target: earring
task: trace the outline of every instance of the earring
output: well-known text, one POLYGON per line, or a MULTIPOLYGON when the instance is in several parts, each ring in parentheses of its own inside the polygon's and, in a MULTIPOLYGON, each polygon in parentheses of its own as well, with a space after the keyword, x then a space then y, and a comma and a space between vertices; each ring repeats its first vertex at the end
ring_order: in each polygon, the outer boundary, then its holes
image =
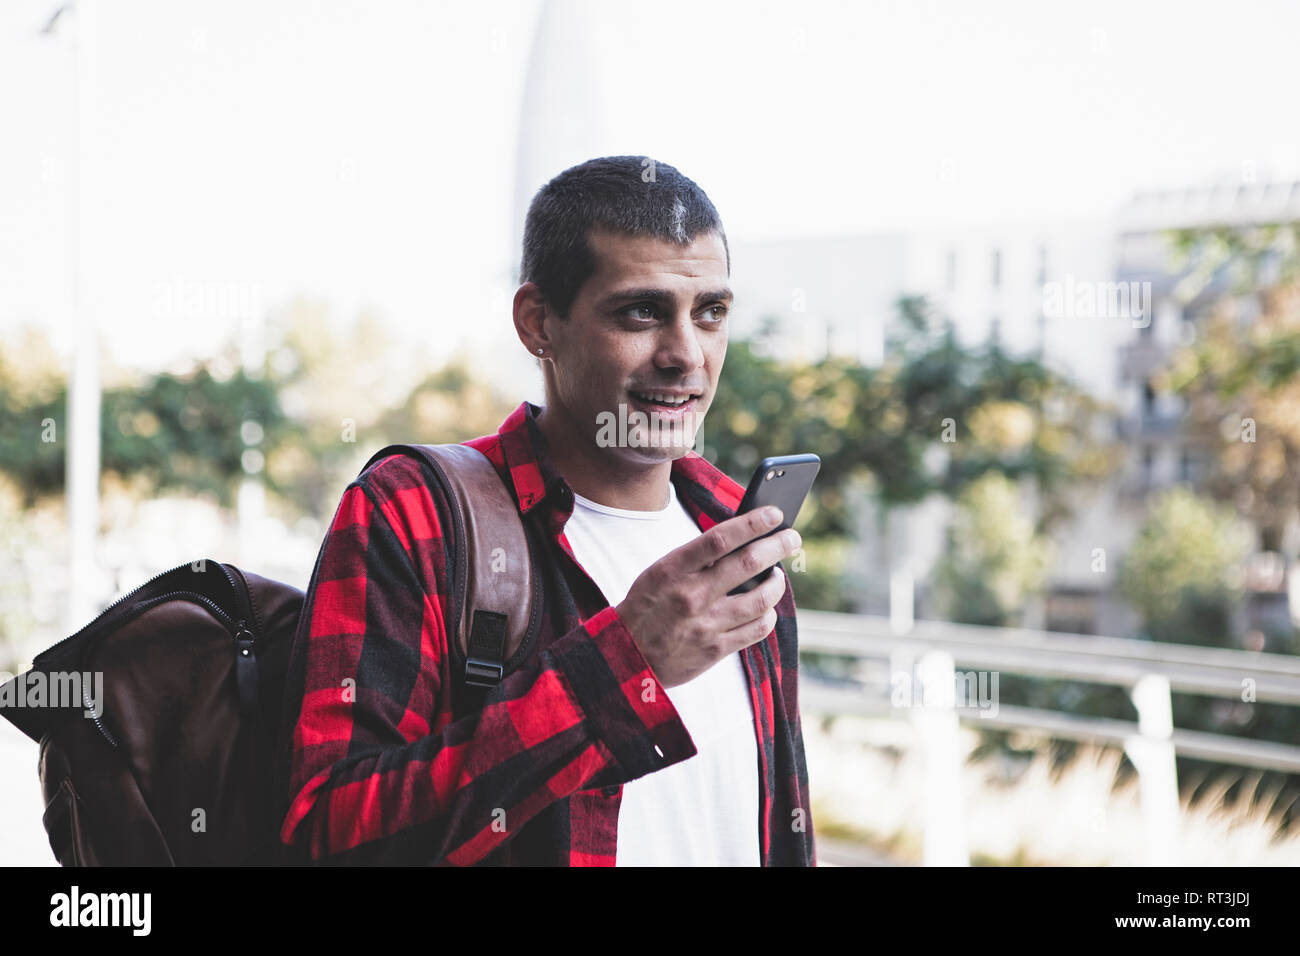
POLYGON ((542 355, 544 350, 541 348, 537 348, 537 353, 539 356, 542 355))

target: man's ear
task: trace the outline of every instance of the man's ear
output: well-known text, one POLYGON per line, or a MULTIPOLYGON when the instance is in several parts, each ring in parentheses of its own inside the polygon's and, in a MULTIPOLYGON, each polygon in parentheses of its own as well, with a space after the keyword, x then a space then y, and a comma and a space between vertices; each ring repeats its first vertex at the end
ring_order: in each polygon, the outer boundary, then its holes
POLYGON ((517 289, 513 301, 513 319, 519 339, 536 359, 550 350, 550 344, 545 323, 546 318, 551 315, 550 309, 540 289, 535 283, 526 282, 517 289))

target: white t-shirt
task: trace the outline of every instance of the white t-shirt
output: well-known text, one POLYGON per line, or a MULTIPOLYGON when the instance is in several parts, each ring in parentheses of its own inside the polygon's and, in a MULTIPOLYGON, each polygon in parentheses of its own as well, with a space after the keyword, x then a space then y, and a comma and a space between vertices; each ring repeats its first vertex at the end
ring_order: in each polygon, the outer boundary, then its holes
MULTIPOLYGON (((748 683, 738 651, 689 682, 668 689, 668 695, 696 745, 696 755, 625 784, 618 811, 616 866, 649 865, 719 866, 760 865, 758 744, 748 683)), ((588 572, 612 607, 622 602, 634 581, 648 566, 701 533, 669 482, 670 503, 661 511, 631 511, 602 505, 574 494, 575 508, 563 530, 580 565, 588 572)))

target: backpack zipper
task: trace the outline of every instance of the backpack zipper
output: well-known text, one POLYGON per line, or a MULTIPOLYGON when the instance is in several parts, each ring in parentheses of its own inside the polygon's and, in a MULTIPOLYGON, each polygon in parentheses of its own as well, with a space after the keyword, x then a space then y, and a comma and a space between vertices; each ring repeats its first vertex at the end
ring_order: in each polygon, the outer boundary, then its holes
MULTIPOLYGON (((160 573, 125 594, 100 611, 94 618, 75 633, 57 642, 38 655, 38 659, 51 654, 58 648, 81 637, 109 613, 116 610, 142 591, 159 581, 188 567, 192 568, 193 562, 188 562, 160 573)), ((236 590, 236 584, 230 573, 222 563, 214 561, 206 562, 218 566, 231 586, 232 591, 236 590)), ((194 592, 186 592, 193 593, 215 608, 211 601, 194 592)))
POLYGON ((89 713, 96 728, 113 749, 117 749, 119 745, 115 739, 102 722, 88 698, 87 689, 83 682, 83 704, 89 713))
POLYGON ((244 621, 237 621, 223 610, 218 604, 206 596, 190 590, 176 590, 152 598, 137 605, 132 611, 139 613, 149 609, 158 604, 171 599, 182 599, 202 604, 230 630, 232 635, 241 628, 247 629, 244 621))
MULTIPOLYGON (((181 599, 201 604, 229 630, 238 644, 240 634, 247 633, 251 642, 254 636, 244 620, 236 621, 211 599, 194 591, 178 590, 169 592, 140 603, 133 608, 130 617, 119 622, 119 626, 126 623, 155 606, 169 600, 181 599)), ((106 741, 115 749, 120 746, 94 709, 86 696, 86 691, 83 684, 83 702, 96 728, 106 741)), ((128 595, 111 606, 116 607, 127 599, 128 595)), ((161 575, 142 586, 142 588, 166 575, 161 575)))

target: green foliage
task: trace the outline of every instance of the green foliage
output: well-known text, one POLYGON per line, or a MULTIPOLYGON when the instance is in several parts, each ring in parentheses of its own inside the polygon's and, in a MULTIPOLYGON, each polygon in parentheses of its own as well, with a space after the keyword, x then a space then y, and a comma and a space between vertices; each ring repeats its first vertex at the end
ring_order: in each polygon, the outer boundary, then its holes
MULTIPOLYGON (((225 506, 233 505, 236 480, 242 473, 241 457, 245 448, 240 425, 245 419, 259 422, 265 433, 261 448, 272 448, 291 437, 291 426, 278 405, 275 382, 250 380, 241 371, 224 381, 217 381, 206 364, 184 377, 166 373, 150 377, 139 387, 118 386, 104 390, 101 397, 101 470, 138 481, 155 490, 183 490, 214 495, 225 506)), ((61 492, 64 480, 64 453, 67 436, 66 386, 61 384, 54 396, 25 405, 9 397, 13 391, 9 383, 0 382, 0 395, 6 399, 6 413, 0 435, 4 470, 22 490, 25 505, 31 505, 37 498, 61 492)))
POLYGON ((1048 502, 1044 513, 1056 518, 1064 514, 1056 495, 1074 481, 1100 476, 1107 468, 1105 450, 1097 445, 1089 428, 1100 409, 1067 380, 1032 358, 1013 358, 995 345, 969 349, 957 342, 950 324, 940 319, 920 297, 899 300, 899 321, 883 365, 872 369, 838 356, 807 364, 783 362, 762 354, 762 342, 731 342, 719 390, 702 429, 706 457, 742 482, 762 456, 812 450, 824 461, 814 490, 824 511, 814 533, 848 533, 850 525, 842 493, 851 481, 868 476, 880 500, 888 506, 916 502, 935 492, 955 496, 967 485, 989 471, 1031 479, 1048 502), (1004 427, 1008 415, 1017 420, 1010 429, 1004 427))
POLYGON ((1251 545, 1249 531, 1230 508, 1220 506, 1180 485, 1157 496, 1137 537, 1120 565, 1119 588, 1141 613, 1147 633, 1152 639, 1204 645, 1225 646, 1232 606, 1241 598, 1239 571, 1251 545))
POLYGON ((250 378, 241 370, 222 382, 216 379, 207 364, 186 375, 161 374, 151 377, 140 389, 113 389, 103 394, 102 469, 143 481, 156 490, 185 490, 214 496, 224 506, 233 506, 239 479, 244 475, 242 457, 247 447, 241 428, 244 421, 255 422, 264 432, 256 447, 264 455, 293 438, 292 426, 279 406, 276 381, 250 378))
POLYGON ((1051 544, 1035 530, 1033 521, 1024 513, 1015 484, 1002 473, 990 472, 973 481, 960 496, 954 518, 948 530, 948 547, 935 572, 935 583, 948 618, 958 622, 995 626, 1011 625, 1029 595, 1042 589, 1050 564, 1051 544))
POLYGON ((66 400, 61 386, 54 397, 26 401, 16 396, 10 382, 0 380, 0 407, 4 408, 0 421, 0 468, 14 480, 21 492, 24 506, 30 506, 40 495, 61 490, 64 476, 64 451, 60 440, 66 423, 64 412, 66 400))
POLYGON ((824 536, 813 538, 800 534, 804 538, 802 569, 796 565, 795 558, 782 562, 791 582, 797 605, 802 608, 806 607, 848 613, 854 610, 852 599, 843 582, 843 572, 849 566, 853 543, 849 538, 838 536, 824 536))
MULTIPOLYGON (((1041 501, 1036 530, 1042 533, 1069 514, 1064 492, 1076 482, 1100 477, 1109 469, 1113 450, 1096 442, 1093 424, 1102 410, 1080 389, 1033 358, 1013 358, 995 344, 971 349, 957 341, 951 325, 918 296, 898 300, 898 320, 889 338, 885 362, 870 369, 846 358, 831 356, 809 364, 782 361, 767 355, 764 340, 730 342, 720 387, 701 430, 702 454, 742 484, 762 456, 812 451, 822 458, 822 469, 798 525, 805 540, 850 537, 857 528, 849 489, 864 483, 884 507, 917 502, 934 493, 954 497, 989 472, 1029 481, 1041 501)), ((832 600, 818 592, 818 607, 846 607, 843 595, 832 600)))
POLYGON ((1253 293, 1262 287, 1276 283, 1285 285, 1300 281, 1300 222, 1257 223, 1249 226, 1227 225, 1173 229, 1167 235, 1177 263, 1184 271, 1183 292, 1190 297, 1200 292, 1219 274, 1225 274, 1236 293, 1253 293))
POLYGON ((1204 465, 1199 483, 1204 491, 1219 499, 1233 502, 1260 528, 1266 550, 1280 549, 1286 528, 1300 509, 1300 283, 1260 290, 1260 312, 1245 326, 1226 307, 1200 321, 1196 341, 1178 351, 1156 379, 1158 386, 1176 392, 1186 403, 1181 429, 1188 445, 1198 449, 1204 465))
MULTIPOLYGON (((403 393, 400 387, 375 395, 396 347, 363 317, 352 334, 334 332, 316 309, 298 304, 275 330, 279 338, 259 376, 244 373, 232 347, 181 374, 168 372, 124 379, 103 389, 101 400, 101 471, 132 485, 141 496, 173 490, 211 496, 224 507, 233 507, 240 481, 245 475, 244 454, 251 449, 250 466, 290 517, 328 518, 346 484, 371 452, 388 443, 403 441, 458 441, 494 430, 514 405, 474 377, 463 357, 426 376, 403 393)), ((6 412, 0 423, 0 468, 20 491, 24 507, 63 491, 65 461, 67 385, 57 364, 37 376, 28 373, 17 349, 0 349, 0 399, 6 412)))

